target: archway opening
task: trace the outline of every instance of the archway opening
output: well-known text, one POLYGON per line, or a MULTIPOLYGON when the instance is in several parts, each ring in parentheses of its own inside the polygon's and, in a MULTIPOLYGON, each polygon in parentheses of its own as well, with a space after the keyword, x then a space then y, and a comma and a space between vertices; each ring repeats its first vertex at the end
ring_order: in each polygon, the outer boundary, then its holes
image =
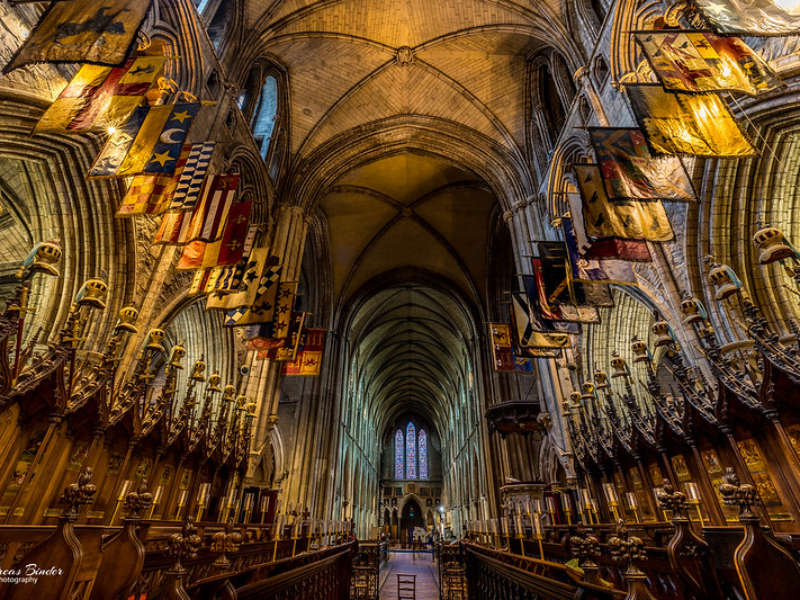
POLYGON ((400 530, 399 535, 404 545, 410 545, 416 535, 420 534, 418 530, 425 530, 425 522, 421 508, 415 499, 411 498, 404 504, 400 521, 400 530))

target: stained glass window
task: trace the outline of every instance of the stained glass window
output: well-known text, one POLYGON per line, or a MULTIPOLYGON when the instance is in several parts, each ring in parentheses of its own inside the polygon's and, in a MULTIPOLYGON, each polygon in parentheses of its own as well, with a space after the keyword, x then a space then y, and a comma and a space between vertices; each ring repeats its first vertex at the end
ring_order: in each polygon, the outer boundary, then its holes
POLYGON ((406 429, 406 479, 417 479, 416 460, 416 441, 415 428, 413 423, 409 423, 406 429))
POLYGON ((253 134, 256 140, 260 145, 262 158, 266 158, 277 116, 278 106, 278 83, 276 78, 271 76, 267 76, 262 91, 260 101, 253 125, 253 134))
POLYGON ((404 441, 403 432, 399 429, 398 429, 395 436, 395 479, 404 479, 404 441))
POLYGON ((424 479, 428 477, 428 464, 427 441, 426 431, 420 429, 418 436, 419 473, 419 478, 424 479))

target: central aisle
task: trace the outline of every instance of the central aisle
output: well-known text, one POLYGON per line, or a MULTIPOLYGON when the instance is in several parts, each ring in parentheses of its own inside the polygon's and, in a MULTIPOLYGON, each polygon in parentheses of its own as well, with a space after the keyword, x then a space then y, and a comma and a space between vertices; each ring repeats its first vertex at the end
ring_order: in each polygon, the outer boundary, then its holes
POLYGON ((416 575, 416 600, 438 600, 439 596, 438 575, 438 565, 432 562, 432 557, 430 553, 418 553, 415 561, 411 552, 400 552, 390 551, 390 561, 385 566, 381 575, 381 587, 379 596, 383 600, 395 600, 397 596, 397 573, 416 575))

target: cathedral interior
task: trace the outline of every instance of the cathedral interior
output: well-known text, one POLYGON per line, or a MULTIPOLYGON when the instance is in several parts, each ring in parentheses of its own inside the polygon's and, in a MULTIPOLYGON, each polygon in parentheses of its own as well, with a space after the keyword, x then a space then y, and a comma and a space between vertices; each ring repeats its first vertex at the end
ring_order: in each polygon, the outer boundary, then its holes
POLYGON ((0 581, 0 597, 82 600, 226 599, 653 600, 795 600, 800 597, 800 250, 800 106, 800 1, 788 0, 3 0, 0 4, 0 581))

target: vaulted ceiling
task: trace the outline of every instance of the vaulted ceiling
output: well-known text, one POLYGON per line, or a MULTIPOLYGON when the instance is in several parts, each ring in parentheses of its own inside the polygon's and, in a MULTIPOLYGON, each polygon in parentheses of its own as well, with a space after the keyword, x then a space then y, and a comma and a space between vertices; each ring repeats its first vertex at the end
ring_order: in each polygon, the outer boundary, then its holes
POLYGON ((452 404, 470 366, 469 345, 488 301, 491 237, 499 214, 532 192, 527 130, 530 117, 527 82, 529 61, 537 52, 556 47, 571 65, 580 63, 577 41, 570 37, 562 4, 557 0, 249 0, 243 16, 248 33, 235 60, 242 74, 259 58, 272 57, 287 69, 290 176, 302 181, 287 184, 289 190, 314 188, 313 200, 290 198, 317 210, 331 246, 327 257, 332 275, 329 303, 350 329, 341 334, 351 339, 354 369, 365 388, 373 421, 382 429, 408 410, 424 416, 444 434, 452 404), (371 136, 362 153, 353 149, 360 139, 371 136), (507 193, 515 185, 526 192, 507 193), (356 314, 341 314, 356 305, 356 314))
POLYGON ((559 10, 560 3, 490 0, 287 0, 283 2, 252 1, 246 4, 251 38, 245 45, 245 56, 270 54, 289 67, 291 149, 302 158, 328 139, 360 125, 400 114, 424 115, 460 123, 509 148, 519 148, 524 141, 524 112, 525 60, 535 49, 550 45, 571 47, 559 10))
POLYGON ((398 115, 423 115, 464 125, 513 151, 520 151, 525 141, 525 61, 535 50, 553 45, 569 55, 576 44, 567 33, 559 1, 530 2, 526 0, 297 0, 276 1, 256 0, 245 3, 247 27, 251 32, 243 45, 242 64, 259 56, 272 55, 288 67, 291 151, 303 158, 328 139, 359 126, 398 115))
POLYGON ((337 181, 320 200, 319 206, 325 215, 330 234, 330 258, 333 269, 334 301, 344 300, 374 277, 393 270, 415 268, 429 270, 455 284, 477 304, 485 292, 487 225, 496 200, 485 184, 472 174, 442 161, 404 152, 357 169, 337 181))
POLYGON ((468 376, 471 364, 467 350, 471 335, 470 317, 455 299, 440 291, 420 285, 392 286, 375 294, 360 307, 352 322, 351 330, 355 379, 362 388, 370 418, 380 435, 401 415, 408 413, 421 415, 440 432, 446 432, 448 425, 448 414, 468 385, 468 376))

